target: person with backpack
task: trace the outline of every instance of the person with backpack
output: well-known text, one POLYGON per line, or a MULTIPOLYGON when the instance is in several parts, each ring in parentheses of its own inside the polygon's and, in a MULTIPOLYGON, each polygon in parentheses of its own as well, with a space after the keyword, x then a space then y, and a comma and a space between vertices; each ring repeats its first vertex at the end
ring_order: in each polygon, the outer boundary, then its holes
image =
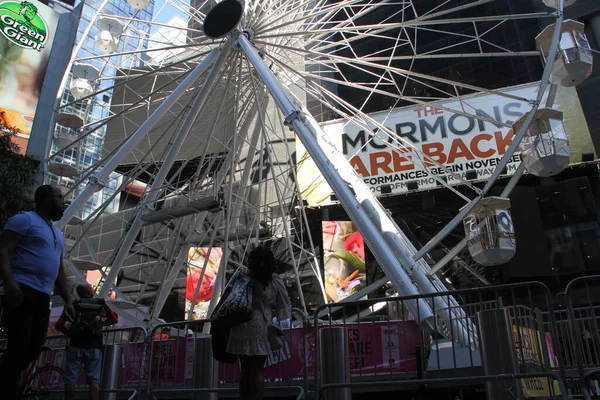
POLYGON ((72 320, 68 314, 62 314, 56 325, 56 329, 65 334, 70 338, 66 356, 67 360, 65 379, 65 400, 72 400, 74 396, 74 389, 81 372, 81 368, 83 363, 86 376, 86 382, 90 385, 89 394, 89 400, 99 400, 100 394, 100 380, 102 368, 102 333, 103 327, 118 323, 118 316, 110 310, 103 299, 95 298, 92 286, 88 284, 81 284, 76 288, 80 299, 74 302, 75 313, 76 317, 72 320))

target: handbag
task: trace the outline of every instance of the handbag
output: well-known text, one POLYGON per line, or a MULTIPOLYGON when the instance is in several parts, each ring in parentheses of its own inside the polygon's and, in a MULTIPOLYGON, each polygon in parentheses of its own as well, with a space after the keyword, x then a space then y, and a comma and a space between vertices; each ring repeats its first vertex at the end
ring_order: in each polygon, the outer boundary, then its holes
POLYGON ((278 326, 272 323, 268 324, 268 337, 270 346, 272 351, 276 351, 282 348, 284 344, 284 333, 282 329, 278 326))
POLYGON ((211 323, 211 329, 210 327, 212 354, 213 358, 218 361, 224 363, 235 364, 238 358, 238 355, 230 353, 226 350, 230 334, 230 328, 225 328, 218 322, 220 321, 216 321, 211 323))
POLYGON ((284 333, 282 329, 277 325, 272 323, 268 318, 265 312, 263 307, 261 305, 261 309, 264 317, 267 324, 267 328, 268 338, 271 350, 272 351, 276 351, 282 348, 284 344, 284 333))
POLYGON ((251 278, 247 277, 242 277, 226 288, 213 313, 211 319, 218 321, 219 325, 224 329, 233 327, 249 321, 252 319, 253 282, 251 278))
POLYGON ((233 364, 237 361, 238 355, 230 353, 226 350, 230 335, 230 328, 251 320, 252 315, 253 282, 250 278, 242 277, 232 284, 226 287, 211 316, 211 324, 210 333, 212 338, 211 343, 213 358, 219 362, 233 364))

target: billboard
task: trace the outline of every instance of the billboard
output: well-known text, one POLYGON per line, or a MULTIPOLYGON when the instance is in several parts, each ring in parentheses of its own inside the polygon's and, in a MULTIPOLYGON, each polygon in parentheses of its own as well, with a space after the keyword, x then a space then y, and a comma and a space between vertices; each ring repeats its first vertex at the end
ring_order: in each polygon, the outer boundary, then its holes
MULTIPOLYGON (((443 175, 449 184, 460 184, 468 172, 474 171, 480 181, 489 178, 510 145, 514 136, 511 129, 495 122, 510 124, 532 108, 524 99, 535 98, 539 87, 536 83, 504 90, 510 97, 488 94, 465 96, 462 103, 452 100, 436 102, 429 106, 416 106, 370 114, 371 118, 392 131, 394 135, 390 136, 379 130, 374 124, 367 127, 349 120, 336 120, 323 124, 323 129, 328 138, 347 159, 357 173, 377 196, 385 186, 393 194, 405 193, 409 182, 417 183, 418 190, 428 190, 439 187, 434 175, 443 175), (413 149, 402 143, 403 139, 447 169, 451 174, 431 162, 426 162, 428 169, 413 153, 413 149), (462 109, 468 105, 470 109, 467 116, 462 113, 462 109), (476 115, 489 121, 474 118, 469 115, 476 115)), ((595 151, 575 88, 559 88, 554 103, 554 108, 563 111, 565 127, 571 146, 571 162, 580 162, 582 153, 595 151)), ((311 205, 327 203, 332 192, 301 143, 297 139, 298 180, 305 200, 311 205)), ((518 150, 511 158, 507 168, 508 175, 513 174, 522 159, 518 150)))
POLYGON ((191 247, 188 253, 188 263, 186 279, 185 300, 185 320, 193 308, 191 320, 198 320, 207 318, 209 304, 214 290, 214 286, 222 256, 222 249, 218 247, 209 248, 207 247, 191 247))
MULTIPOLYGON (((102 272, 96 270, 86 271, 86 282, 90 284, 97 294, 102 288, 103 284, 103 274, 105 275, 109 273, 110 267, 102 267, 102 272)), ((113 288, 109 290, 108 297, 109 299, 114 300, 116 299, 116 293, 113 288)), ((114 281, 115 288, 117 284, 117 278, 114 281)))
POLYGON ((13 142, 19 146, 19 153, 25 154, 45 74, 57 24, 59 15, 49 7, 35 0, 24 1, 0 1, 0 129, 10 132, 14 132, 13 142))
POLYGON ((325 283, 325 288, 328 302, 337 302, 355 293, 366 286, 365 249, 364 239, 353 223, 349 221, 322 221, 325 283))

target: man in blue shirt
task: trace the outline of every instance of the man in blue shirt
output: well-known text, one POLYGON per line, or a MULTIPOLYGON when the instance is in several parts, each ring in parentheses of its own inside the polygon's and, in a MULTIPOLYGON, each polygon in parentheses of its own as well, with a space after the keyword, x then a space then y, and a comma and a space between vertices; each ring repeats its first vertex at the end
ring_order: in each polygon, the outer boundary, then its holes
POLYGON ((59 220, 63 216, 64 200, 60 188, 48 185, 42 185, 35 192, 36 211, 19 213, 8 221, 0 238, 0 277, 3 281, 5 294, 2 298, 7 337, 7 347, 0 361, 0 392, 3 400, 13 400, 17 398, 20 373, 39 356, 48 328, 50 305, 50 296, 54 287, 64 300, 66 311, 74 315, 73 305, 62 260, 64 243, 63 234, 52 225, 52 221, 59 220))

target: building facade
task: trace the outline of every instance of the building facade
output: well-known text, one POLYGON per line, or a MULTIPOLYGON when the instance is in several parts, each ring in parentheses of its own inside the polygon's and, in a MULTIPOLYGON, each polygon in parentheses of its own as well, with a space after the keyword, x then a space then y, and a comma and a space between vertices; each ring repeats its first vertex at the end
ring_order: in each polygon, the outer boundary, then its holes
MULTIPOLYGON (((78 136, 87 135, 78 145, 56 155, 54 161, 75 167, 80 173, 99 163, 104 155, 104 141, 106 134, 106 125, 101 124, 103 120, 109 117, 112 98, 112 87, 115 82, 112 78, 116 76, 119 69, 140 66, 142 62, 140 57, 135 55, 119 55, 108 58, 97 58, 99 53, 94 40, 99 33, 98 27, 94 25, 84 39, 76 58, 80 59, 91 58, 82 62, 93 65, 101 74, 94 89, 98 92, 107 89, 89 99, 77 102, 69 90, 74 80, 71 73, 61 97, 61 105, 69 105, 63 108, 61 112, 76 115, 84 120, 84 128, 75 130, 57 124, 53 135, 57 137, 63 132, 78 136)), ((99 16, 122 17, 121 21, 124 26, 123 34, 119 42, 119 46, 115 53, 122 53, 147 49, 150 32, 154 1, 145 9, 137 10, 132 7, 124 0, 109 1, 101 12, 99 16)), ((104 189, 94 194, 80 211, 80 217, 85 218, 105 201, 114 196, 106 211, 113 212, 118 210, 120 194, 115 192, 122 180, 119 174, 113 172, 104 189)), ((86 1, 83 6, 76 43, 80 43, 83 34, 98 12, 101 1, 86 1)), ((49 183, 59 184, 71 189, 76 180, 50 174, 49 183)), ((61 148, 53 144, 51 154, 53 154, 61 148)), ((77 188, 74 189, 73 196, 77 196, 77 188)))

